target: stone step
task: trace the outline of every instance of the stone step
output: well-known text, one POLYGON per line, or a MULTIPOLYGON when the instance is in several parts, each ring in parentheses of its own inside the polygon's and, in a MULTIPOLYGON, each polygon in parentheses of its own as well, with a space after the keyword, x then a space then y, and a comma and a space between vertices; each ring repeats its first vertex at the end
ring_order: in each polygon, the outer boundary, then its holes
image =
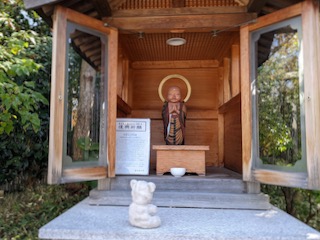
POLYGON ((139 180, 143 180, 148 182, 152 182, 156 184, 156 191, 200 191, 204 192, 227 193, 246 193, 246 186, 244 182, 240 179, 232 178, 218 178, 220 177, 211 178, 195 176, 185 176, 178 178, 174 177, 170 175, 164 175, 162 176, 119 176, 115 178, 111 179, 110 186, 110 190, 131 190, 130 185, 130 181, 133 179, 139 180))
POLYGON ((207 240, 211 239, 220 240, 247 240, 251 239, 268 240, 283 240, 320 239, 320 233, 288 214, 274 207, 268 210, 221 209, 177 208, 159 207, 157 214, 160 218, 162 223, 159 228, 151 229, 140 229, 130 226, 128 219, 128 206, 93 206, 88 203, 89 199, 87 198, 39 229, 39 239, 59 239, 68 240, 83 239, 133 240, 131 239, 145 240, 149 239, 156 240, 207 240))
MULTIPOLYGON (((159 207, 177 207, 206 208, 229 209, 270 209, 269 197, 264 194, 246 194, 224 193, 214 193, 194 191, 183 192, 171 191, 160 191, 156 190, 153 199, 152 203, 159 207)), ((90 192, 89 201, 91 205, 123 206, 128 206, 132 203, 131 192, 129 191, 122 190, 104 191, 100 191, 95 189, 90 192)))

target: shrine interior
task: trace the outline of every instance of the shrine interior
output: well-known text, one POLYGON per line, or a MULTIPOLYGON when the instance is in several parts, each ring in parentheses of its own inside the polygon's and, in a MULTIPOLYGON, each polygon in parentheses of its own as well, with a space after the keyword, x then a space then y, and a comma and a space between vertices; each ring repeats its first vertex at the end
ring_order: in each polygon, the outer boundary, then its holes
MULTIPOLYGON (((239 28, 232 31, 222 32, 214 36, 209 32, 161 33, 145 33, 142 37, 136 34, 120 34, 120 44, 119 65, 121 69, 117 89, 119 98, 118 103, 118 117, 151 118, 151 145, 165 144, 163 134, 163 125, 161 115, 162 103, 158 93, 158 87, 162 79, 171 74, 178 74, 187 78, 191 86, 191 96, 187 103, 187 112, 185 145, 208 145, 210 150, 206 152, 206 166, 217 167, 226 167, 241 174, 241 136, 240 93, 230 94, 224 97, 223 83, 225 74, 232 75, 231 68, 232 50, 235 64, 239 65, 239 28), (187 43, 181 46, 171 46, 166 43, 167 39, 177 37, 185 39, 187 43), (219 136, 224 138, 223 145, 219 146, 219 136)), ((171 79, 168 84, 181 85, 184 97, 187 89, 181 80, 171 79)), ((156 159, 155 152, 151 149, 151 165, 150 171, 155 168, 156 159)))
MULTIPOLYGON (((287 6, 281 0, 278 5, 267 2, 257 15, 250 15, 247 8, 239 6, 239 1, 220 1, 224 10, 240 12, 238 22, 230 26, 223 26, 212 28, 178 28, 173 23, 174 28, 148 28, 136 30, 126 29, 120 26, 110 17, 101 15, 94 6, 86 6, 85 1, 62 1, 61 4, 93 17, 102 19, 106 27, 113 27, 119 30, 118 50, 117 113, 118 118, 151 118, 150 173, 154 172, 156 164, 156 156, 152 146, 164 144, 161 112, 163 103, 158 95, 158 88, 161 81, 166 77, 173 74, 183 75, 189 81, 191 88, 191 98, 186 102, 187 112, 185 145, 207 145, 211 149, 206 152, 206 167, 223 167, 240 174, 242 173, 242 146, 240 86, 240 27, 252 21, 257 17, 287 6), (186 43, 179 46, 172 46, 166 43, 171 38, 182 38, 186 43)), ((96 38, 80 31, 71 36, 73 47, 89 64, 99 71, 101 67, 100 51, 101 47, 96 38)), ((131 16, 138 6, 131 6, 127 0, 124 4, 119 4, 114 12, 114 18, 121 13, 131 16)), ((265 38, 263 48, 259 49, 259 61, 263 61, 264 57, 269 54, 271 41, 265 38)), ((50 24, 54 5, 37 10, 50 24)), ((182 87, 183 96, 187 95, 187 88, 181 80, 172 78, 170 83, 182 87)), ((151 13, 156 6, 150 6, 155 3, 148 3, 148 6, 139 6, 146 9, 151 13)), ((192 5, 183 7, 193 8, 192 4, 198 4, 198 1, 182 1, 192 5)), ((216 1, 208 1, 207 6, 200 7, 215 7, 216 1)), ((165 9, 171 7, 161 5, 156 7, 165 9)), ((165 4, 167 1, 156 1, 160 4, 165 4)), ((163 86, 163 94, 168 86, 163 86)), ((171 23, 166 23, 169 27, 171 23)))

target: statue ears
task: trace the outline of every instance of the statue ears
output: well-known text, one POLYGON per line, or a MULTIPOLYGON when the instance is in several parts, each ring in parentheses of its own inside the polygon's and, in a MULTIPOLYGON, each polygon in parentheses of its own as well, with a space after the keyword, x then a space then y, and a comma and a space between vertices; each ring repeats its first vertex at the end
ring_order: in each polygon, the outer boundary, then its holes
MULTIPOLYGON (((152 182, 144 182, 147 183, 148 189, 149 187, 150 192, 154 192, 156 188, 156 185, 152 182)), ((135 187, 138 182, 137 180, 133 179, 130 181, 130 185, 132 189, 135 187)), ((139 181, 142 182, 144 181, 139 181)))
POLYGON ((148 186, 151 192, 154 192, 156 188, 156 185, 152 182, 148 182, 148 186))
POLYGON ((137 180, 133 179, 130 181, 130 185, 132 189, 133 189, 136 184, 137 184, 137 180))

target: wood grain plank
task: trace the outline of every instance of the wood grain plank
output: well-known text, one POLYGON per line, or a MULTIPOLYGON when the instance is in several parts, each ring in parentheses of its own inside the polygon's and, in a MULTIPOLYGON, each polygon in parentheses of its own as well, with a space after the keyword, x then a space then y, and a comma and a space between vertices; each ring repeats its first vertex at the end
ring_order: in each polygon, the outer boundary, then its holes
POLYGON ((233 101, 233 104, 228 104, 225 109, 224 114, 224 132, 225 136, 224 141, 224 161, 225 167, 241 174, 242 172, 242 141, 241 143, 242 138, 241 119, 240 97, 238 94, 237 97, 238 101, 233 101))
POLYGON ((224 165, 224 154, 225 150, 224 145, 225 137, 225 133, 224 128, 225 130, 224 123, 224 115, 222 114, 218 114, 218 156, 219 164, 224 165))
POLYGON ((35 9, 47 4, 52 4, 57 3, 63 0, 24 0, 24 5, 26 9, 35 9))
POLYGON ((131 63, 131 68, 136 69, 161 69, 182 68, 186 68, 190 69, 191 68, 215 68, 219 66, 219 61, 217 60, 188 60, 190 61, 184 60, 186 61, 180 60, 182 61, 136 61, 131 63))
POLYGON ((66 31, 61 30, 66 28, 66 10, 62 8, 57 8, 54 15, 53 20, 52 66, 51 89, 50 112, 49 148, 48 171, 48 184, 59 184, 62 173, 62 161, 63 149, 62 149, 64 126, 64 114, 65 84, 64 85, 66 58, 65 60, 66 52, 66 31))
MULTIPOLYGON (((216 110, 189 110, 187 114, 187 120, 216 120, 218 115, 218 114, 216 110)), ((160 108, 156 110, 154 109, 140 110, 132 110, 131 113, 130 117, 137 118, 148 118, 156 120, 161 120, 162 118, 161 112, 161 108, 160 108)))
POLYGON ((301 14, 302 8, 302 3, 298 3, 298 4, 279 10, 276 12, 272 14, 270 14, 257 18, 257 22, 249 25, 249 31, 252 31, 281 21, 285 19, 291 18, 297 16, 301 14))
POLYGON ((224 79, 223 77, 224 69, 223 67, 219 67, 218 78, 218 105, 219 107, 223 105, 224 103, 224 79))
POLYGON ((247 12, 246 7, 240 6, 222 6, 218 7, 196 7, 171 8, 161 8, 155 9, 157 8, 151 9, 152 8, 147 9, 143 9, 125 10, 119 10, 113 11, 113 17, 139 17, 144 16, 142 17, 162 16, 185 15, 204 14, 202 15, 219 14, 245 13, 247 12))
POLYGON ((171 151, 182 151, 180 150, 189 151, 205 151, 210 149, 209 146, 203 145, 153 145, 152 148, 154 150, 171 151))
MULTIPOLYGON (((197 68, 195 69, 146 69, 132 70, 131 80, 132 84, 130 91, 132 94, 132 102, 131 106, 133 110, 151 110, 158 109, 161 111, 163 104, 158 94, 158 87, 163 78, 172 74, 179 74, 187 78, 191 86, 192 90, 191 96, 189 100, 186 104, 188 113, 191 110, 215 110, 219 107, 217 105, 218 91, 217 87, 218 83, 218 68, 207 69, 205 68, 197 68)), ((165 96, 168 88, 168 86, 177 85, 182 89, 182 96, 185 97, 186 91, 186 86, 182 80, 175 81, 174 79, 169 81, 164 85, 163 94, 165 96)))
POLYGON ((319 84, 320 74, 319 66, 320 58, 320 45, 319 2, 313 1, 306 1, 303 3, 302 22, 303 26, 304 62, 304 84, 305 106, 306 139, 307 141, 306 145, 307 151, 307 163, 309 182, 309 187, 313 189, 320 189, 320 135, 320 82, 319 84))
POLYGON ((137 31, 143 31, 145 32, 149 29, 167 30, 178 29, 202 29, 200 28, 217 29, 226 28, 250 21, 256 18, 256 14, 252 13, 230 14, 226 13, 226 14, 199 15, 165 16, 153 16, 143 17, 139 16, 135 17, 120 17, 104 18, 103 21, 111 26, 124 30, 137 31))
POLYGON ((240 93, 240 46, 238 45, 232 45, 231 48, 231 89, 231 97, 233 97, 240 93))
POLYGON ((230 84, 231 68, 231 62, 230 58, 224 58, 223 63, 224 71, 223 78, 223 82, 224 90, 223 88, 224 94, 223 93, 224 97, 223 103, 225 103, 231 99, 231 88, 230 84))
POLYGON ((109 29, 108 44, 108 84, 108 120, 107 137, 108 171, 108 177, 115 177, 115 170, 116 148, 116 128, 117 106, 117 77, 118 71, 115 70, 118 68, 118 31, 114 29, 109 29))
POLYGON ((89 16, 83 14, 73 10, 69 8, 65 8, 61 6, 57 6, 60 8, 64 8, 67 14, 67 19, 71 22, 75 22, 78 24, 88 28, 109 34, 112 27, 105 27, 103 22, 99 20, 89 16))
MULTIPOLYGON (((202 145, 209 146, 209 150, 206 153, 206 166, 214 166, 219 167, 224 166, 219 163, 218 158, 218 120, 196 120, 198 121, 191 120, 187 120, 186 125, 187 123, 186 132, 186 145, 202 145)), ((163 130, 163 124, 162 120, 151 120, 151 145, 165 145, 163 130)), ((151 149, 151 153, 150 162, 151 169, 155 168, 156 159, 155 150, 151 149)))
POLYGON ((62 181, 60 181, 64 183, 69 182, 74 182, 87 181, 94 180, 103 179, 107 177, 107 167, 97 166, 95 167, 91 167, 71 168, 67 169, 69 168, 63 170, 62 181))
POLYGON ((307 175, 308 174, 303 173, 287 172, 270 170, 260 169, 256 169, 258 170, 254 170, 253 174, 255 179, 260 182, 263 183, 275 185, 279 185, 279 183, 282 183, 283 185, 293 187, 308 188, 307 175))
POLYGON ((249 42, 249 26, 243 26, 240 30, 240 48, 241 50, 240 54, 241 64, 240 70, 241 68, 241 111, 242 133, 242 160, 243 176, 243 180, 248 181, 253 181, 253 177, 251 172, 252 162, 251 150, 252 146, 252 121, 251 117, 252 111, 251 101, 250 64, 250 59, 249 55, 250 51, 249 42))
MULTIPOLYGON (((232 107, 236 105, 237 107, 240 104, 241 100, 241 94, 239 94, 237 95, 232 98, 227 102, 221 106, 220 106, 218 110, 219 114, 225 113, 229 111, 232 107)), ((240 109, 240 106, 239 107, 240 109)))

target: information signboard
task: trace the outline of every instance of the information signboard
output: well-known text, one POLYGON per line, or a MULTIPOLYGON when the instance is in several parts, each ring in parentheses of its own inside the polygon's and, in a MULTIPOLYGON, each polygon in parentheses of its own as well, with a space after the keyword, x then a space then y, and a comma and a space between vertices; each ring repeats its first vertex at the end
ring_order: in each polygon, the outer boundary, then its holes
POLYGON ((115 173, 119 175, 149 175, 150 150, 150 119, 124 118, 118 118, 116 125, 116 168, 115 173))

